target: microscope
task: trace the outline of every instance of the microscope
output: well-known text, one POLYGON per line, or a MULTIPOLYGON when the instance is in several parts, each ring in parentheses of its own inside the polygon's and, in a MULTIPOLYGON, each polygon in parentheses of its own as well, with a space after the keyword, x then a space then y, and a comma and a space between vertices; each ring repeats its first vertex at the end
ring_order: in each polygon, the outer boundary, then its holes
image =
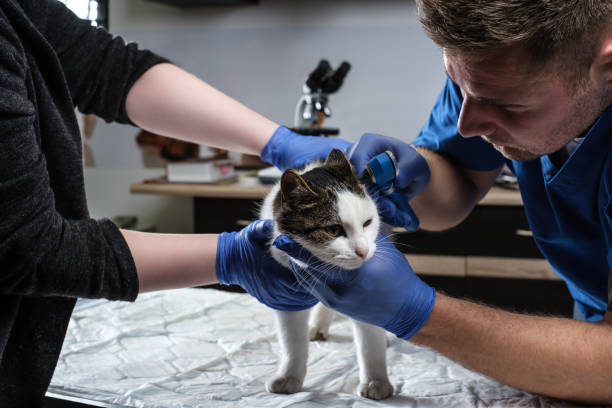
POLYGON ((339 132, 337 128, 323 128, 322 124, 325 119, 331 116, 331 110, 327 103, 329 99, 328 95, 336 92, 341 86, 351 66, 345 61, 334 71, 326 59, 321 59, 317 67, 308 76, 302 87, 302 95, 298 101, 295 111, 294 124, 293 131, 302 135, 324 136, 337 135, 339 132))
MULTIPOLYGON (((345 61, 335 70, 332 69, 328 61, 323 59, 319 63, 315 70, 310 73, 302 87, 303 93, 298 102, 295 111, 294 126, 289 129, 301 135, 314 136, 322 136, 326 137, 336 135, 340 132, 337 128, 325 128, 321 127, 324 120, 331 116, 331 110, 328 105, 328 95, 337 91, 341 86, 346 75, 350 69, 350 64, 345 61)), ((274 167, 269 167, 258 171, 258 177, 260 182, 264 184, 272 184, 280 180, 282 172, 274 167)))

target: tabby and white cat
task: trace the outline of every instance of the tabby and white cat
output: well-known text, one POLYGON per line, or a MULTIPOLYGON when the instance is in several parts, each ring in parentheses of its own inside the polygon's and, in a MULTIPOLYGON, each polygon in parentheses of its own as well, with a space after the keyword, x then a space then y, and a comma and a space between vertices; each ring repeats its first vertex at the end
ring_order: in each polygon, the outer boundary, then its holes
MULTIPOLYGON (((265 198, 260 213, 260 218, 275 220, 275 229, 273 239, 280 234, 285 234, 303 246, 324 262, 346 269, 356 269, 373 256, 376 249, 376 239, 381 225, 375 204, 355 175, 351 164, 340 150, 333 150, 325 161, 313 162, 300 171, 288 170, 283 173, 281 180, 265 198)), ((319 303, 314 309, 296 312, 276 311, 281 357, 276 375, 267 384, 268 391, 276 393, 294 393, 300 391, 306 374, 308 350, 308 340, 323 340, 327 338, 329 328, 334 312, 319 303)), ((386 351, 387 341, 385 331, 381 328, 351 319, 360 372, 359 395, 373 399, 384 399, 392 394, 393 389, 388 379, 386 365, 386 351)), ((271 246, 272 256, 283 265, 288 266, 287 255, 271 246)))

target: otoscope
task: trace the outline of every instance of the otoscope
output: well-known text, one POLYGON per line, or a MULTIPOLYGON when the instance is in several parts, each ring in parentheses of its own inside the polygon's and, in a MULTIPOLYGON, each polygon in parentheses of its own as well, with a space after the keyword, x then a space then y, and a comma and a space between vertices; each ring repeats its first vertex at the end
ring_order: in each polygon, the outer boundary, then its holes
POLYGON ((419 225, 419 220, 402 193, 394 187, 394 181, 398 174, 396 160, 392 152, 388 150, 372 158, 367 164, 364 170, 360 173, 358 177, 361 182, 365 184, 374 184, 383 196, 390 198, 396 205, 401 210, 408 214, 410 218, 410 224, 405 228, 409 230, 416 230, 419 225))

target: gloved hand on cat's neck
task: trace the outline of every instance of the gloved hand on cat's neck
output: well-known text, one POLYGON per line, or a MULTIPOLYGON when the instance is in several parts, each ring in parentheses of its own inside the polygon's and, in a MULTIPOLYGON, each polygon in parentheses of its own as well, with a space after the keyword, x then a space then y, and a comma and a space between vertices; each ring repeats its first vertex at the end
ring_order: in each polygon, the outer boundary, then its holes
POLYGON ((279 169, 283 171, 289 169, 300 169, 313 160, 326 158, 332 149, 339 149, 345 153, 352 147, 353 143, 340 138, 332 137, 321 137, 300 135, 283 126, 279 126, 276 130, 268 142, 264 147, 260 155, 263 161, 272 164, 279 169))
POLYGON ((409 339, 425 324, 433 308, 435 300, 435 290, 423 282, 414 272, 402 253, 395 248, 390 239, 380 233, 376 241, 377 249, 375 255, 358 269, 344 270, 324 264, 310 253, 285 235, 279 235, 272 244, 293 258, 309 266, 304 268, 294 261, 290 261, 290 266, 298 281, 303 282, 310 292, 328 307, 361 321, 382 327, 403 339, 409 339))
POLYGON ((240 231, 219 234, 217 247, 216 264, 216 272, 219 283, 227 285, 232 284, 239 285, 262 303, 276 310, 289 311, 303 310, 313 306, 319 301, 298 283, 295 276, 271 257, 269 250, 269 243, 273 229, 273 220, 259 220, 251 223, 240 231))

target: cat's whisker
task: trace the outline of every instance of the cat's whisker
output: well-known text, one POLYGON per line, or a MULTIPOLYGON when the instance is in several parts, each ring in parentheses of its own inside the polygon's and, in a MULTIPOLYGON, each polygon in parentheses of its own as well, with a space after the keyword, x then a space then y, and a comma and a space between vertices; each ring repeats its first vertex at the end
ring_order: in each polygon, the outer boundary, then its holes
POLYGON ((298 277, 298 283, 303 287, 310 292, 314 287, 314 286, 318 280, 318 278, 311 273, 308 269, 301 268, 301 273, 297 275, 298 277))
POLYGON ((382 257, 391 256, 395 255, 391 252, 381 251, 382 252, 378 252, 373 255, 373 259, 374 257, 378 257, 376 258, 379 259, 382 257))
POLYGON ((384 235, 381 235, 377 236, 377 237, 375 241, 377 242, 380 242, 386 240, 390 240, 389 236, 384 235))
POLYGON ((379 251, 378 249, 374 255, 383 255, 381 254, 388 255, 393 255, 395 252, 389 249, 385 248, 381 248, 379 251))
POLYGON ((396 242, 393 244, 397 247, 411 248, 413 249, 417 248, 416 246, 405 243, 400 242, 396 242))
MULTIPOLYGON (((396 246, 401 246, 411 248, 416 248, 416 246, 409 244, 405 242, 397 241, 392 239, 393 237, 393 235, 386 237, 391 240, 392 243, 396 246)), ((378 242, 379 240, 375 241, 378 242)))

